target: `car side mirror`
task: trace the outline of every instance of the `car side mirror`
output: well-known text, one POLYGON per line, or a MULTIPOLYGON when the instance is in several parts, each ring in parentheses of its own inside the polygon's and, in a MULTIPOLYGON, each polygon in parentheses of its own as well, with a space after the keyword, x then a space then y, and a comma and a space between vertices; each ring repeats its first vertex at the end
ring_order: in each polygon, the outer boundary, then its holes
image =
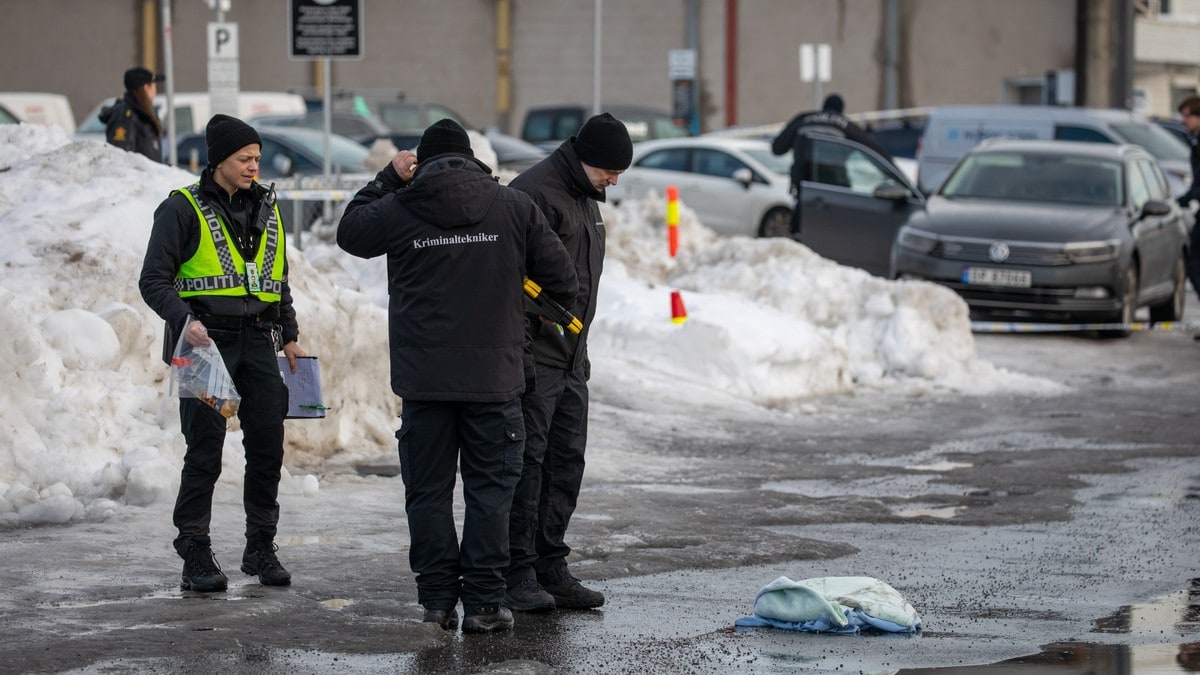
POLYGON ((292 161, 288 156, 281 154, 276 154, 271 161, 272 166, 279 175, 286 177, 291 176, 292 166, 292 161))
POLYGON ((897 202, 907 200, 911 195, 909 190, 903 186, 894 182, 888 181, 877 186, 872 194, 874 198, 897 202))
POLYGON ((1151 216, 1161 216, 1169 214, 1171 210, 1170 206, 1167 202, 1160 200, 1149 200, 1144 205, 1141 212, 1142 217, 1151 216))
POLYGON ((742 167, 737 169, 732 173, 731 178, 740 183, 746 188, 748 189, 753 181, 753 175, 750 169, 746 167, 742 167))

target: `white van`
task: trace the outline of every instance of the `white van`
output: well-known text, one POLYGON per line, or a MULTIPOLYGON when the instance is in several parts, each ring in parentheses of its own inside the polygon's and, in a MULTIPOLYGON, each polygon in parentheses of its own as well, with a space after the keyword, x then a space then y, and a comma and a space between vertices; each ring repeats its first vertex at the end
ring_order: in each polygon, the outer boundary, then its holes
POLYGON ((66 96, 59 94, 27 92, 0 92, 0 104, 15 116, 19 121, 35 124, 60 126, 68 133, 74 133, 76 128, 75 118, 69 101, 66 96))
POLYGON ((926 123, 918 154, 918 187, 926 194, 938 188, 957 161, 979 142, 989 138, 1052 139, 1110 143, 1133 143, 1141 146, 1157 159, 1176 195, 1185 191, 1190 183, 1189 148, 1174 135, 1148 120, 1125 110, 1048 106, 941 106, 933 108, 926 123))
MULTIPOLYGON (((279 92, 242 91, 239 95, 237 116, 243 120, 262 115, 304 115, 307 109, 303 97, 298 94, 279 92)), ((174 93, 173 100, 176 124, 176 133, 180 135, 203 130, 211 116, 210 98, 208 92, 174 93)), ((101 109, 112 105, 117 99, 113 97, 101 102, 82 120, 78 129, 77 136, 81 137, 98 135, 100 140, 104 140, 105 124, 98 119, 101 109)), ((155 99, 155 109, 160 118, 165 116, 166 94, 158 94, 155 99)))

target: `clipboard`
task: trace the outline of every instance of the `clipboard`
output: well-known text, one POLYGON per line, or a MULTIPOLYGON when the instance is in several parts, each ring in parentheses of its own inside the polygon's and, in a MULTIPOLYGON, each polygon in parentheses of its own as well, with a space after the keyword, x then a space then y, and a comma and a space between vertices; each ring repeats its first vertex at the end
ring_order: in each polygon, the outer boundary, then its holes
POLYGON ((327 409, 324 404, 321 389, 319 360, 314 355, 296 358, 296 372, 291 372, 286 355, 277 357, 281 375, 289 393, 289 402, 285 419, 303 419, 324 418, 327 409))

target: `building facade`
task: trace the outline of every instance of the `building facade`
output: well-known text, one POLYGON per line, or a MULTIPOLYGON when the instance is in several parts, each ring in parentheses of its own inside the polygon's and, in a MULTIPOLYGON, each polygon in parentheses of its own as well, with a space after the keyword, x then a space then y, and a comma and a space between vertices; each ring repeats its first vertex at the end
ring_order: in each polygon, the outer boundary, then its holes
MULTIPOLYGON (((700 130, 776 122, 817 106, 824 93, 840 92, 851 111, 939 105, 1042 102, 1047 96, 1047 73, 1055 74, 1059 102, 1113 106, 1113 72, 1121 73, 1121 54, 1113 55, 1115 17, 1138 7, 1136 65, 1130 76, 1138 104, 1149 112, 1170 112, 1173 100, 1196 89, 1200 44, 1198 25, 1163 12, 1160 0, 1148 5, 1138 0, 867 0, 363 0, 362 59, 330 63, 330 85, 336 90, 436 101, 457 110, 473 125, 515 133, 528 106, 564 103, 638 104, 670 111, 679 108, 680 91, 669 66, 673 51, 693 50, 695 79, 689 92, 700 130), (802 82, 799 52, 802 45, 830 45, 829 82, 802 82)), ((0 28, 0 91, 44 91, 66 94, 78 115, 121 90, 121 72, 135 64, 163 71, 165 59, 160 0, 4 0, 9 19, 0 28)), ((207 90, 207 25, 217 19, 238 24, 241 89, 319 92, 324 72, 316 62, 289 59, 288 0, 233 0, 221 15, 202 0, 172 0, 172 83, 176 91, 207 90)), ((1200 2, 1175 0, 1176 11, 1200 2)))

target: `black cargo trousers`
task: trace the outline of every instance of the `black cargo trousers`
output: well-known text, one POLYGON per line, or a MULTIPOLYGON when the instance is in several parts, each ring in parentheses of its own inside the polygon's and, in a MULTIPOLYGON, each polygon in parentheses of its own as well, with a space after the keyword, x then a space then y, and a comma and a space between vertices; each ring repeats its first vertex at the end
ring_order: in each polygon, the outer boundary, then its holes
POLYGON ((504 574, 508 564, 508 518, 514 490, 520 474, 525 442, 525 432, 520 399, 493 403, 442 401, 403 400, 402 426, 396 433, 405 493, 405 506, 410 536, 410 564, 417 577, 419 603, 428 609, 452 609, 460 598, 469 614, 472 608, 499 604, 505 595, 504 574), (456 530, 453 507, 456 472, 461 471, 465 509, 461 547, 456 530))
MULTIPOLYGON (((277 497, 284 451, 284 419, 288 405, 288 393, 279 368, 272 324, 260 324, 236 330, 209 329, 209 334, 216 343, 241 399, 237 414, 241 425, 246 462, 243 491, 247 538, 262 536, 274 538, 279 515, 277 497)), ((187 445, 173 520, 180 533, 173 545, 182 554, 191 539, 204 546, 211 545, 209 533, 214 487, 222 468, 222 453, 226 432, 226 419, 210 405, 195 398, 180 398, 180 414, 182 431, 187 445)))
POLYGON ((584 474, 588 408, 587 366, 567 370, 536 363, 536 388, 522 397, 526 428, 526 446, 522 476, 517 487, 510 516, 509 528, 511 560, 506 577, 510 588, 526 580, 535 579, 543 585, 565 584, 569 578, 566 560, 572 549, 564 542, 567 528, 575 510, 584 474))

